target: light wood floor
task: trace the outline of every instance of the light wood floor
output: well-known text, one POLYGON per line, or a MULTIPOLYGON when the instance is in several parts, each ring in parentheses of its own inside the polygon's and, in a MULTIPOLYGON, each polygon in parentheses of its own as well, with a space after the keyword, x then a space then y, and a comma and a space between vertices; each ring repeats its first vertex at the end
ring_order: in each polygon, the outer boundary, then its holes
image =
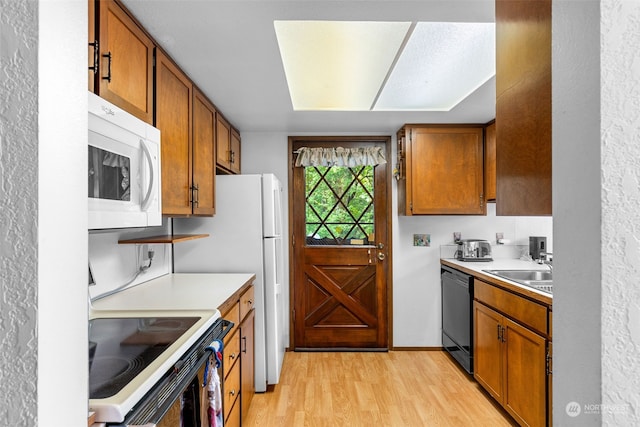
POLYGON ((273 391, 255 395, 243 426, 330 426, 334 427, 379 426, 475 426, 499 427, 516 425, 504 411, 443 351, 392 351, 387 353, 353 352, 319 353, 286 352, 280 380, 273 391))

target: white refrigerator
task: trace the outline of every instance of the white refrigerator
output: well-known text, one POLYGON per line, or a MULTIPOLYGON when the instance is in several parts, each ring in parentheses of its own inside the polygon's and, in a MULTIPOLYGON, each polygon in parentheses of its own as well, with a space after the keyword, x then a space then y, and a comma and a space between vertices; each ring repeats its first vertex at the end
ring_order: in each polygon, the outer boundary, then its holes
POLYGON ((286 326, 282 291, 285 275, 283 270, 282 185, 274 174, 250 175, 216 175, 216 212, 214 217, 200 218, 174 219, 173 230, 175 234, 209 233, 209 237, 175 244, 173 251, 174 272, 179 273, 252 273, 256 274, 255 289, 255 384, 256 392, 265 392, 267 387, 278 383, 286 346, 286 326))

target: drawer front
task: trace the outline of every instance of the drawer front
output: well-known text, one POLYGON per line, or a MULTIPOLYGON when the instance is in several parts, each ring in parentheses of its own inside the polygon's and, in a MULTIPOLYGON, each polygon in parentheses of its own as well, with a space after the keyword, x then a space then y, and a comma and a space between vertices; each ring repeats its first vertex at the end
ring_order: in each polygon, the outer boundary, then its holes
POLYGON ((223 392, 223 405, 224 419, 227 419, 240 393, 240 364, 235 363, 231 371, 224 381, 223 392))
POLYGON ((547 324, 547 308, 544 306, 479 280, 475 278, 474 283, 474 297, 486 305, 494 308, 515 320, 545 335, 548 333, 547 324))
POLYGON ((241 427, 240 399, 237 399, 235 404, 232 409, 227 419, 225 420, 224 427, 241 427))
POLYGON ((254 299, 254 286, 252 286, 240 297, 240 314, 239 316, 241 320, 245 318, 248 313, 253 309, 255 300, 254 299))
POLYGON ((227 320, 231 321, 234 325, 232 329, 228 332, 224 340, 225 347, 227 346, 229 341, 239 327, 240 321, 240 317, 239 313, 240 313, 239 303, 235 303, 232 307, 228 312, 223 314, 222 317, 227 320))
POLYGON ((223 378, 226 378, 232 370, 240 356, 240 333, 234 333, 231 339, 227 343, 223 351, 223 357, 224 361, 223 366, 223 378))

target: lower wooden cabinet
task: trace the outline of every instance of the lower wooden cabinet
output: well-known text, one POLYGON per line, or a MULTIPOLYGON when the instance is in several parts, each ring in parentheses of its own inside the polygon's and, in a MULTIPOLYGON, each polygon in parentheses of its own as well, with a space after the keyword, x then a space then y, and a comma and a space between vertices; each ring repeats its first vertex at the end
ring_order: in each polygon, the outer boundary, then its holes
MULTIPOLYGON (((517 321, 498 311, 501 307, 492 308, 477 299, 474 302, 474 377, 519 424, 525 426, 543 426, 551 424, 548 418, 548 388, 550 381, 548 366, 549 343, 546 337, 524 326, 517 321)), ((514 297, 513 293, 493 288, 509 297, 514 297)), ((498 295, 498 305, 505 300, 498 295)), ((526 305, 526 300, 521 298, 526 305)))
POLYGON ((255 395, 255 367, 254 362, 255 358, 254 351, 255 312, 253 308, 240 325, 241 343, 241 390, 242 388, 241 400, 242 418, 244 419, 247 413, 254 395, 255 395))
POLYGON ((234 326, 224 339, 223 361, 221 371, 223 410, 225 427, 240 426, 249 408, 255 392, 255 381, 254 368, 255 364, 254 347, 254 323, 255 319, 254 296, 254 286, 252 284, 237 293, 219 307, 222 317, 233 322, 234 326))

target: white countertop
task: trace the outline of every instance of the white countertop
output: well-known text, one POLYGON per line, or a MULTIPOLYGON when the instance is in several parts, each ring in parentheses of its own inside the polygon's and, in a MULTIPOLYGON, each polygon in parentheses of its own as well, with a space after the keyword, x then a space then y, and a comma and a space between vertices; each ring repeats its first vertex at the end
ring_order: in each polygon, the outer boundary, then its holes
POLYGON ((489 262, 482 262, 462 261, 452 258, 442 258, 445 260, 453 264, 455 264, 477 272, 482 272, 482 270, 538 270, 549 271, 549 267, 545 265, 542 265, 532 261, 526 261, 518 259, 495 259, 489 262))
POLYGON ((255 274, 185 274, 168 274, 131 287, 93 302, 89 315, 91 319, 106 317, 146 317, 173 316, 182 317, 197 316, 201 319, 175 342, 160 356, 143 371, 144 375, 139 375, 117 394, 109 398, 89 400, 90 410, 96 411, 96 421, 121 421, 124 416, 160 378, 208 329, 220 315, 218 308, 245 284, 255 279, 255 274))
POLYGON ((140 284, 117 293, 97 300, 93 302, 93 310, 129 310, 133 311, 158 310, 215 310, 247 282, 255 278, 254 274, 185 273, 177 273, 175 274, 168 274, 140 284))
POLYGON ((452 258, 441 258, 441 260, 453 265, 458 266, 468 271, 469 274, 477 273, 479 277, 486 276, 500 282, 507 283, 513 288, 514 286, 530 294, 539 295, 546 302, 550 303, 552 299, 552 294, 530 287, 508 279, 485 272, 484 270, 534 270, 549 271, 549 267, 543 264, 539 264, 535 262, 509 258, 499 259, 495 259, 489 262, 482 262, 462 261, 452 258))

